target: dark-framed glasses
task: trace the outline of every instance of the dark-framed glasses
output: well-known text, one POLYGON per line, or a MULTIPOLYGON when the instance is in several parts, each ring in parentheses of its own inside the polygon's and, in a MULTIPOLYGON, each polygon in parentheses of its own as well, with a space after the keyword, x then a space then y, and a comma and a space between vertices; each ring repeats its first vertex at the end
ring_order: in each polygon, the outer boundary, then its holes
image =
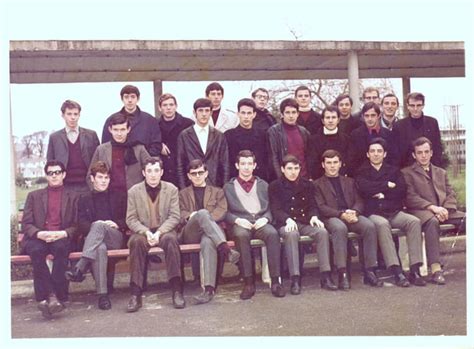
POLYGON ((63 171, 61 170, 57 170, 53 171, 48 171, 46 172, 47 176, 59 175, 63 173, 63 171))

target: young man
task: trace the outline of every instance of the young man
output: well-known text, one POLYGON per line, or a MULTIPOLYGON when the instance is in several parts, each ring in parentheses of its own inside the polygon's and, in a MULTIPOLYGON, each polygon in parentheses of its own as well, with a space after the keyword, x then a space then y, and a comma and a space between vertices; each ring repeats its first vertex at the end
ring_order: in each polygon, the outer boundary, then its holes
POLYGON ((267 108, 267 106, 269 99, 269 93, 267 89, 260 87, 253 91, 251 95, 256 105, 256 116, 253 122, 253 127, 257 129, 262 129, 265 133, 272 125, 276 124, 276 120, 267 108))
POLYGON ((342 94, 337 97, 333 104, 338 108, 340 116, 340 120, 339 127, 340 132, 345 134, 349 136, 352 131, 359 127, 363 124, 360 118, 352 115, 351 114, 353 103, 352 98, 347 94, 342 94))
POLYGON ((143 144, 148 152, 152 156, 160 156, 162 147, 161 140, 161 133, 158 121, 155 117, 143 111, 137 106, 140 98, 140 91, 136 86, 130 85, 126 85, 121 89, 120 94, 124 106, 119 112, 115 113, 108 117, 104 124, 102 135, 102 143, 106 143, 112 139, 112 136, 109 130, 109 124, 111 119, 114 115, 121 114, 125 115, 129 121, 131 130, 128 138, 130 145, 143 144))
POLYGON ((298 104, 298 109, 299 115, 297 121, 298 125, 305 127, 309 131, 311 135, 316 134, 322 126, 321 119, 321 115, 315 111, 311 107, 311 92, 308 86, 302 85, 296 88, 294 97, 298 104))
POLYGON ((398 117, 396 116, 399 106, 399 102, 397 97, 393 94, 389 93, 382 98, 382 113, 381 126, 390 130, 392 130, 394 125, 398 120, 398 117))
POLYGON ((269 271, 271 279, 271 292, 276 297, 285 297, 285 291, 280 281, 280 240, 277 232, 271 224, 272 218, 270 211, 268 196, 268 183, 252 174, 257 166, 255 156, 250 150, 242 150, 237 156, 235 165, 239 173, 238 178, 233 178, 224 186, 224 190, 228 205, 225 221, 231 226, 232 236, 241 255, 241 270, 244 277, 244 286, 239 298, 244 300, 252 298, 255 293, 255 282, 253 272, 251 247, 250 240, 256 238, 263 240, 267 249, 269 271))
POLYGON ((162 147, 161 156, 164 166, 163 180, 173 183, 176 186, 178 186, 177 168, 177 140, 180 133, 185 129, 193 125, 194 121, 189 118, 183 116, 177 112, 177 102, 175 97, 171 94, 166 93, 159 97, 159 107, 161 114, 159 122, 162 138, 162 147))
POLYGON ((375 269, 377 265, 377 235, 375 226, 371 221, 361 214, 364 206, 363 201, 357 192, 354 181, 351 177, 340 176, 340 170, 342 166, 341 155, 338 151, 330 149, 322 154, 321 165, 324 170, 324 176, 315 181, 315 197, 324 223, 332 238, 333 248, 339 279, 338 285, 339 289, 348 290, 350 286, 350 281, 347 276, 347 236, 349 231, 362 235, 364 249, 364 283, 373 286, 379 287, 384 284, 375 276, 375 269))
POLYGON ((144 181, 137 184, 128 191, 128 199, 126 221, 127 225, 134 234, 130 237, 128 244, 130 251, 130 270, 131 278, 130 282, 132 295, 127 306, 127 312, 137 312, 142 305, 142 288, 144 281, 146 257, 150 248, 154 246, 160 247, 164 250, 167 272, 172 291, 172 300, 175 308, 180 309, 185 307, 185 302, 183 294, 181 275, 181 263, 180 252, 176 229, 180 221, 180 215, 178 189, 172 184, 161 180, 163 169, 161 159, 152 157, 145 162, 143 169, 144 181))
POLYGON ((65 124, 65 128, 55 132, 50 135, 48 143, 47 160, 57 160, 65 165, 68 175, 64 180, 64 185, 68 188, 77 192, 86 194, 89 190, 87 183, 87 171, 94 153, 99 144, 99 140, 95 131, 80 127, 78 124, 80 118, 81 106, 77 102, 70 100, 66 100, 61 107, 61 111, 65 124))
POLYGON ((440 132, 437 120, 433 117, 424 115, 423 111, 425 104, 425 95, 414 91, 407 96, 406 101, 409 113, 409 117, 403 118, 396 123, 393 128, 393 137, 399 148, 399 152, 401 159, 401 166, 402 168, 413 164, 414 160, 412 156, 412 142, 416 139, 423 136, 429 139, 432 143, 432 147, 433 155, 431 161, 435 166, 442 167, 442 149, 440 132))
POLYGON ((403 176, 398 168, 385 163, 384 159, 387 155, 386 148, 386 141, 381 138, 375 138, 369 144, 367 154, 369 162, 360 167, 356 179, 356 184, 359 192, 365 201, 365 213, 377 228, 378 238, 385 264, 395 277, 396 284, 401 287, 408 287, 410 282, 417 286, 425 286, 426 283, 420 274, 420 267, 422 263, 422 245, 421 224, 418 218, 402 211, 406 192, 406 185, 403 176), (406 234, 410 264, 409 282, 403 274, 391 232, 392 227, 400 229, 406 234))
POLYGON ((187 128, 179 134, 177 144, 178 153, 177 164, 177 172, 179 188, 184 189, 189 182, 185 172, 188 167, 191 160, 196 159, 200 159, 206 164, 209 174, 210 183, 215 186, 222 187, 229 179, 228 149, 225 137, 220 131, 213 127, 210 127, 209 121, 211 116, 211 110, 212 104, 210 100, 203 98, 196 100, 193 106, 193 112, 196 119, 196 124, 187 128))
MULTIPOLYGON (((263 129, 255 127, 254 122, 256 115, 256 104, 252 99, 244 98, 239 101, 237 106, 240 123, 237 127, 226 131, 224 134, 225 135, 229 151, 229 161, 234 161, 241 150, 251 150, 255 155, 258 166, 255 170, 255 175, 266 181, 268 180, 268 154, 266 138, 266 134, 263 129)), ((236 177, 238 173, 237 169, 233 166, 229 166, 231 177, 236 177)))
POLYGON ((64 303, 68 298, 68 284, 65 276, 68 260, 70 243, 74 240, 77 230, 76 222, 78 194, 64 187, 64 181, 66 174, 64 164, 56 160, 48 160, 44 168, 48 184, 46 188, 36 190, 29 193, 26 200, 22 222, 22 233, 24 234, 23 249, 31 258, 33 267, 33 277, 35 296, 40 311, 45 318, 51 318, 52 314, 62 311, 65 307, 64 303), (46 257, 49 253, 54 256, 52 272, 50 272, 46 263, 46 257))
POLYGON ((309 164, 307 157, 309 156, 308 151, 308 142, 310 134, 303 126, 297 125, 297 120, 299 115, 298 108, 298 104, 295 99, 287 98, 280 103, 280 111, 282 115, 282 122, 273 126, 268 129, 267 133, 270 152, 271 165, 273 172, 274 178, 280 178, 282 174, 280 167, 283 157, 289 154, 293 155, 298 158, 301 164, 301 175, 305 178, 309 176, 308 166, 309 164))
POLYGON ((432 144, 428 138, 424 137, 420 137, 413 142, 413 151, 412 155, 415 160, 414 164, 402 170, 407 186, 407 194, 405 203, 407 207, 407 211, 420 219, 425 238, 427 261, 431 271, 430 281, 440 285, 445 284, 445 280, 441 266, 439 246, 440 226, 441 222, 445 224, 450 223, 459 226, 461 231, 465 229, 465 213, 457 210, 456 195, 449 183, 446 171, 443 169, 432 164, 431 159, 433 155, 432 144))
POLYGON ((226 240, 225 235, 218 223, 224 220, 227 209, 227 202, 222 189, 206 184, 208 173, 206 166, 201 160, 195 159, 190 162, 187 173, 192 185, 184 189, 179 192, 179 198, 182 228, 182 239, 184 243, 200 243, 201 247, 200 253, 201 257, 203 270, 202 281, 204 288, 203 292, 199 295, 195 297, 197 304, 202 304, 210 302, 215 294, 218 257, 218 253, 221 257, 221 261, 226 259, 232 263, 237 263, 239 259, 240 255, 237 251, 231 250, 226 240))
POLYGON ((82 282, 85 278, 84 274, 90 265, 95 280, 98 297, 98 308, 104 310, 111 310, 111 302, 108 296, 107 283, 107 265, 108 261, 107 250, 112 249, 118 249, 122 246, 123 234, 128 228, 125 222, 127 196, 126 191, 109 191, 109 185, 111 181, 109 167, 102 160, 93 163, 90 169, 90 180, 93 186, 92 192, 80 198, 78 205, 78 232, 86 236, 82 252, 82 256, 71 271, 66 271, 66 279, 75 282, 82 282))
POLYGON ((290 290, 292 294, 300 294, 301 288, 299 257, 299 235, 308 235, 316 242, 318 259, 321 276, 320 282, 322 288, 329 290, 338 290, 332 279, 329 258, 329 235, 323 224, 317 216, 320 216, 314 196, 314 186, 311 182, 300 175, 301 167, 299 159, 293 155, 286 155, 283 159, 281 165, 282 177, 271 183, 269 187, 269 196, 271 212, 276 222, 276 226, 283 241, 291 279, 291 286, 290 290))
POLYGON ((214 82, 206 86, 205 94, 206 98, 210 100, 212 105, 212 117, 209 123, 213 127, 223 133, 227 130, 233 128, 237 126, 239 122, 237 117, 234 113, 229 110, 224 110, 222 107, 222 101, 224 97, 224 89, 221 84, 214 82))

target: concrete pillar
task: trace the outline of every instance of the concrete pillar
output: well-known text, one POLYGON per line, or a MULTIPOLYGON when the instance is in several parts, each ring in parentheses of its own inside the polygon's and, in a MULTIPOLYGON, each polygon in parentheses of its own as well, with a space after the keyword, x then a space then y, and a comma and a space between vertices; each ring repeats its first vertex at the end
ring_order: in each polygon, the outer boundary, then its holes
POLYGON ((352 113, 360 111, 359 92, 359 75, 358 56, 356 51, 350 51, 348 54, 348 71, 349 89, 349 93, 353 101, 352 113))
POLYGON ((161 80, 155 80, 154 82, 153 80, 154 97, 155 117, 160 118, 159 105, 159 98, 163 93, 163 85, 161 80))
POLYGON ((410 77, 402 77, 402 98, 400 98, 400 102, 403 103, 404 108, 403 109, 404 118, 406 116, 408 116, 408 112, 407 105, 405 101, 406 100, 406 96, 411 92, 411 88, 410 77))

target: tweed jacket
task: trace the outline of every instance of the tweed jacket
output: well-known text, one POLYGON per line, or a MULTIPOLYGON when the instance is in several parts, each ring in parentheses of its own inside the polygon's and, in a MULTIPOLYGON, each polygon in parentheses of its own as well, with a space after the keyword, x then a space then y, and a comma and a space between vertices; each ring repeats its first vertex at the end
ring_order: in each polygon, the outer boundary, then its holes
MULTIPOLYGON (((145 148, 142 144, 138 144, 134 146, 133 145, 133 149, 135 156, 138 161, 134 164, 130 165, 125 165, 126 177, 126 181, 127 189, 129 189, 134 185, 138 183, 143 180, 142 166, 145 162, 150 156, 145 148)), ((102 161, 106 163, 109 169, 113 168, 112 167, 112 145, 110 141, 98 146, 93 156, 88 172, 87 179, 90 186, 92 189, 92 185, 90 182, 90 170, 92 165, 97 161, 102 161)))
MULTIPOLYGON (((48 141, 47 160, 57 160, 62 162, 67 169, 69 155, 68 140, 65 128, 62 129, 51 134, 48 141)), ((79 127, 79 135, 78 139, 80 142, 82 157, 86 166, 89 166, 94 153, 100 143, 97 135, 95 131, 85 128, 79 127)))
MULTIPOLYGON (((214 186, 206 185, 204 193, 203 204, 204 208, 208 211, 215 222, 223 221, 227 208, 227 202, 222 189, 214 186)), ((181 223, 185 224, 192 212, 197 211, 197 206, 195 200, 194 191, 192 186, 189 186, 179 192, 179 201, 180 207, 181 223)))
POLYGON ((407 193, 405 203, 408 212, 416 216, 420 219, 423 224, 435 215, 426 208, 430 205, 442 206, 449 211, 449 218, 459 218, 464 217, 465 213, 457 210, 456 194, 450 185, 448 181, 447 175, 445 170, 432 164, 431 165, 432 179, 429 175, 417 162, 401 170, 407 185, 407 193))
MULTIPOLYGON (((148 201, 148 194, 145 185, 145 181, 142 181, 131 188, 128 192, 126 222, 129 228, 135 233, 145 234, 151 227, 150 209, 148 201)), ((172 184, 168 182, 160 181, 161 188, 158 195, 159 200, 158 210, 160 225, 158 229, 162 234, 170 232, 176 233, 176 228, 180 221, 180 215, 178 189, 172 184)))
MULTIPOLYGON (((339 218, 342 212, 338 208, 336 198, 336 193, 333 186, 327 176, 324 175, 314 182, 315 190, 315 198, 323 219, 327 219, 335 217, 339 218)), ((342 190, 344 197, 349 209, 355 210, 359 213, 362 213, 364 205, 363 200, 356 190, 355 182, 351 177, 339 176, 342 190)))

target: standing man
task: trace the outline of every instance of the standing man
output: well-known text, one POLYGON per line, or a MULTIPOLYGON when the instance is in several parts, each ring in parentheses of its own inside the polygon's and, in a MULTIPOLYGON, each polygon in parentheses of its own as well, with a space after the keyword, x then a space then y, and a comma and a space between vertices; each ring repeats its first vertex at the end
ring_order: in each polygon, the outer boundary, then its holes
POLYGON ((161 114, 159 122, 162 138, 162 147, 161 156, 164 166, 163 180, 173 183, 176 186, 178 186, 177 166, 177 140, 180 133, 185 129, 193 125, 194 121, 189 118, 183 116, 177 112, 177 102, 175 96, 167 93, 159 97, 159 107, 161 114))
POLYGON ((364 249, 364 283, 377 287, 384 286, 374 273, 377 265, 377 235, 375 225, 369 219, 362 215, 363 201, 357 192, 354 181, 351 177, 340 176, 340 170, 342 166, 341 155, 337 150, 328 149, 322 155, 321 163, 325 175, 315 181, 315 197, 322 216, 323 221, 332 238, 333 248, 338 275, 338 289, 348 290, 350 286, 350 281, 347 276, 346 266, 347 262, 347 236, 349 231, 362 235, 364 249))
POLYGON ((425 286, 426 283, 419 273, 422 265, 422 245, 421 224, 418 218, 402 211, 406 192, 406 184, 402 174, 398 168, 385 163, 384 159, 387 155, 386 148, 386 141, 381 138, 375 138, 369 144, 367 154, 369 162, 360 167, 356 179, 356 183, 359 193, 365 200, 365 213, 377 228, 378 238, 385 264, 395 277, 396 284, 401 287, 408 287, 410 282, 417 286, 425 286), (392 227, 400 229, 406 234, 410 264, 409 282, 403 274, 391 232, 392 227))
POLYGON ((47 160, 55 160, 59 161, 65 165, 68 175, 64 180, 64 184, 67 188, 82 194, 88 193, 89 189, 87 182, 87 171, 94 153, 99 144, 99 140, 95 131, 78 126, 80 116, 81 108, 80 104, 71 100, 66 100, 61 107, 62 116, 65 122, 65 128, 55 132, 50 135, 48 143, 47 160))
POLYGON ((224 220, 227 209, 227 203, 222 189, 206 184, 208 173, 206 166, 201 160, 197 159, 191 161, 188 168, 187 174, 192 184, 179 192, 179 201, 180 205, 181 221, 183 225, 182 234, 182 239, 185 244, 195 243, 200 243, 201 247, 200 253, 201 257, 203 270, 202 281, 204 288, 203 292, 199 295, 195 297, 197 304, 202 304, 210 302, 215 294, 218 257, 218 253, 221 257, 221 261, 226 259, 232 263, 237 263, 239 259, 240 255, 237 251, 231 250, 226 240, 225 235, 218 223, 224 220))
POLYGON ((269 205, 268 192, 268 183, 252 174, 257 166, 255 156, 250 150, 242 150, 237 156, 235 165, 239 172, 238 178, 233 178, 223 187, 228 204, 226 222, 231 226, 232 236, 241 255, 241 268, 244 278, 244 286, 239 298, 244 300, 252 298, 255 293, 255 281, 253 273, 252 256, 250 242, 252 238, 264 240, 267 250, 269 271, 271 279, 271 292, 276 297, 285 297, 285 291, 280 281, 280 240, 277 232, 271 224, 272 218, 269 205))
MULTIPOLYGON (((266 181, 268 180, 268 152, 265 131, 261 128, 256 128, 254 124, 256 116, 256 104, 252 99, 244 98, 239 101, 237 106, 240 123, 237 127, 226 131, 224 134, 225 135, 229 151, 229 162, 234 161, 241 150, 250 150, 255 154, 257 166, 255 170, 255 175, 266 181)), ((237 177, 238 171, 235 166, 230 166, 230 177, 237 177)))
MULTIPOLYGON (((267 108, 267 106, 269 99, 269 93, 267 89, 260 87, 253 91, 251 95, 256 105, 256 116, 253 122, 253 127, 257 129, 262 129, 265 133, 272 125, 276 124, 276 120, 267 108)), ((233 159, 230 160, 233 161, 233 159)))
POLYGON ((132 295, 127 306, 127 312, 137 312, 142 306, 142 288, 144 283, 146 256, 151 247, 158 246, 164 250, 167 273, 172 292, 172 300, 175 308, 180 309, 185 307, 181 275, 181 263, 180 252, 176 229, 180 221, 180 215, 178 189, 172 184, 161 180, 163 169, 161 159, 152 157, 146 161, 143 169, 144 181, 137 184, 129 190, 126 220, 127 225, 134 234, 130 238, 128 244, 130 251, 130 270, 131 276, 130 283, 132 295))
POLYGON ((206 87, 205 93, 206 97, 211 101, 212 107, 212 117, 210 121, 210 125, 221 132, 224 133, 226 130, 231 129, 237 126, 239 122, 237 117, 234 113, 229 110, 224 110, 221 103, 224 97, 224 89, 221 84, 214 82, 206 87))
POLYGON ((107 265, 108 261, 107 250, 118 249, 122 246, 123 235, 128 228, 125 222, 127 195, 126 191, 109 191, 109 185, 111 181, 109 169, 105 162, 99 161, 93 163, 90 169, 90 179, 94 189, 88 194, 79 199, 78 208, 78 231, 86 237, 82 251, 82 256, 71 271, 66 271, 66 277, 69 281, 82 282, 85 278, 84 274, 90 266, 94 276, 98 298, 98 306, 102 311, 111 309, 111 302, 108 296, 107 283, 107 265))
POLYGON ((280 167, 283 157, 289 154, 294 155, 299 161, 301 165, 301 176, 307 178, 309 175, 308 167, 309 163, 307 158, 308 154, 308 142, 310 134, 303 126, 297 125, 297 120, 299 115, 298 108, 298 104, 295 99, 287 98, 280 103, 280 111, 282 115, 282 122, 271 127, 267 132, 269 146, 271 163, 273 174, 276 178, 280 178, 282 174, 280 167))
POLYGON ((109 130, 109 124, 111 119, 114 115, 121 114, 125 115, 129 121, 131 129, 129 136, 129 143, 132 145, 139 144, 143 144, 148 152, 152 156, 160 156, 162 147, 161 140, 161 133, 158 121, 155 117, 143 111, 137 106, 140 98, 140 91, 136 86, 130 85, 126 85, 121 89, 120 94, 124 106, 119 112, 115 113, 108 117, 104 124, 102 135, 102 143, 106 143, 112 139, 112 136, 109 130))
POLYGON ((399 106, 399 101, 395 94, 389 93, 382 98, 382 113, 381 126, 390 130, 392 130, 394 125, 398 120, 398 117, 396 116, 399 106))
POLYGON ((177 144, 178 153, 177 164, 177 172, 179 188, 183 189, 190 184, 186 175, 186 171, 191 160, 196 159, 200 159, 205 163, 209 173, 210 184, 221 187, 228 181, 229 177, 228 149, 225 137, 220 131, 213 127, 210 127, 209 121, 211 116, 211 110, 212 104, 210 100, 203 98, 196 100, 193 106, 193 112, 196 119, 196 124, 187 128, 179 134, 177 144))
POLYGON ((417 92, 408 94, 406 101, 409 113, 409 116, 398 121, 393 128, 394 139, 399 148, 399 152, 401 159, 401 168, 411 165, 414 161, 412 154, 412 142, 418 138, 423 136, 429 139, 432 143, 432 148, 433 154, 431 161, 435 166, 442 167, 442 149, 440 132, 437 120, 433 117, 424 115, 423 111, 425 104, 425 96, 417 92))
POLYGON ((297 121, 298 125, 305 127, 309 131, 311 135, 316 134, 322 126, 321 119, 321 115, 315 111, 311 107, 311 98, 312 98, 310 89, 306 86, 302 85, 295 89, 295 99, 298 104, 298 109, 299 115, 297 121))
POLYGON ((449 223, 454 224, 459 227, 461 231, 465 230, 465 213, 457 210, 457 206, 456 195, 449 183, 446 171, 443 169, 432 164, 431 159, 433 155, 432 144, 428 138, 424 137, 420 137, 413 142, 413 156, 415 160, 414 164, 402 170, 407 186, 406 204, 408 212, 419 218, 422 225, 422 230, 425 235, 425 240, 428 265, 431 271, 430 281, 436 284, 443 285, 445 281, 440 261, 439 240, 441 223, 447 224, 449 223))
POLYGON ((337 107, 339 111, 340 117, 339 129, 341 133, 345 133, 348 137, 352 131, 359 127, 363 124, 360 118, 352 115, 351 114, 353 103, 352 98, 347 94, 342 94, 337 97, 333 104, 337 107))
POLYGON ((317 254, 320 272, 320 283, 322 288, 329 290, 338 290, 331 277, 331 269, 329 259, 329 235, 322 221, 318 218, 319 214, 314 194, 314 185, 308 180, 300 176, 301 166, 299 159, 290 153, 283 158, 281 166, 282 177, 272 182, 269 187, 270 208, 276 222, 276 226, 283 240, 291 281, 290 293, 295 294, 301 294, 301 277, 299 261, 299 235, 309 235, 317 244, 317 254))
POLYGON ((48 160, 44 168, 48 184, 46 188, 36 190, 29 193, 26 200, 22 224, 22 233, 24 234, 23 249, 30 257, 32 261, 35 298, 38 303, 37 307, 45 318, 50 318, 52 314, 62 311, 65 307, 64 303, 68 298, 68 285, 65 275, 68 261, 70 241, 74 240, 77 229, 76 223, 78 194, 64 187, 64 179, 66 175, 64 164, 56 160, 48 160), (54 256, 52 272, 50 272, 46 263, 46 257, 49 253, 54 256))

